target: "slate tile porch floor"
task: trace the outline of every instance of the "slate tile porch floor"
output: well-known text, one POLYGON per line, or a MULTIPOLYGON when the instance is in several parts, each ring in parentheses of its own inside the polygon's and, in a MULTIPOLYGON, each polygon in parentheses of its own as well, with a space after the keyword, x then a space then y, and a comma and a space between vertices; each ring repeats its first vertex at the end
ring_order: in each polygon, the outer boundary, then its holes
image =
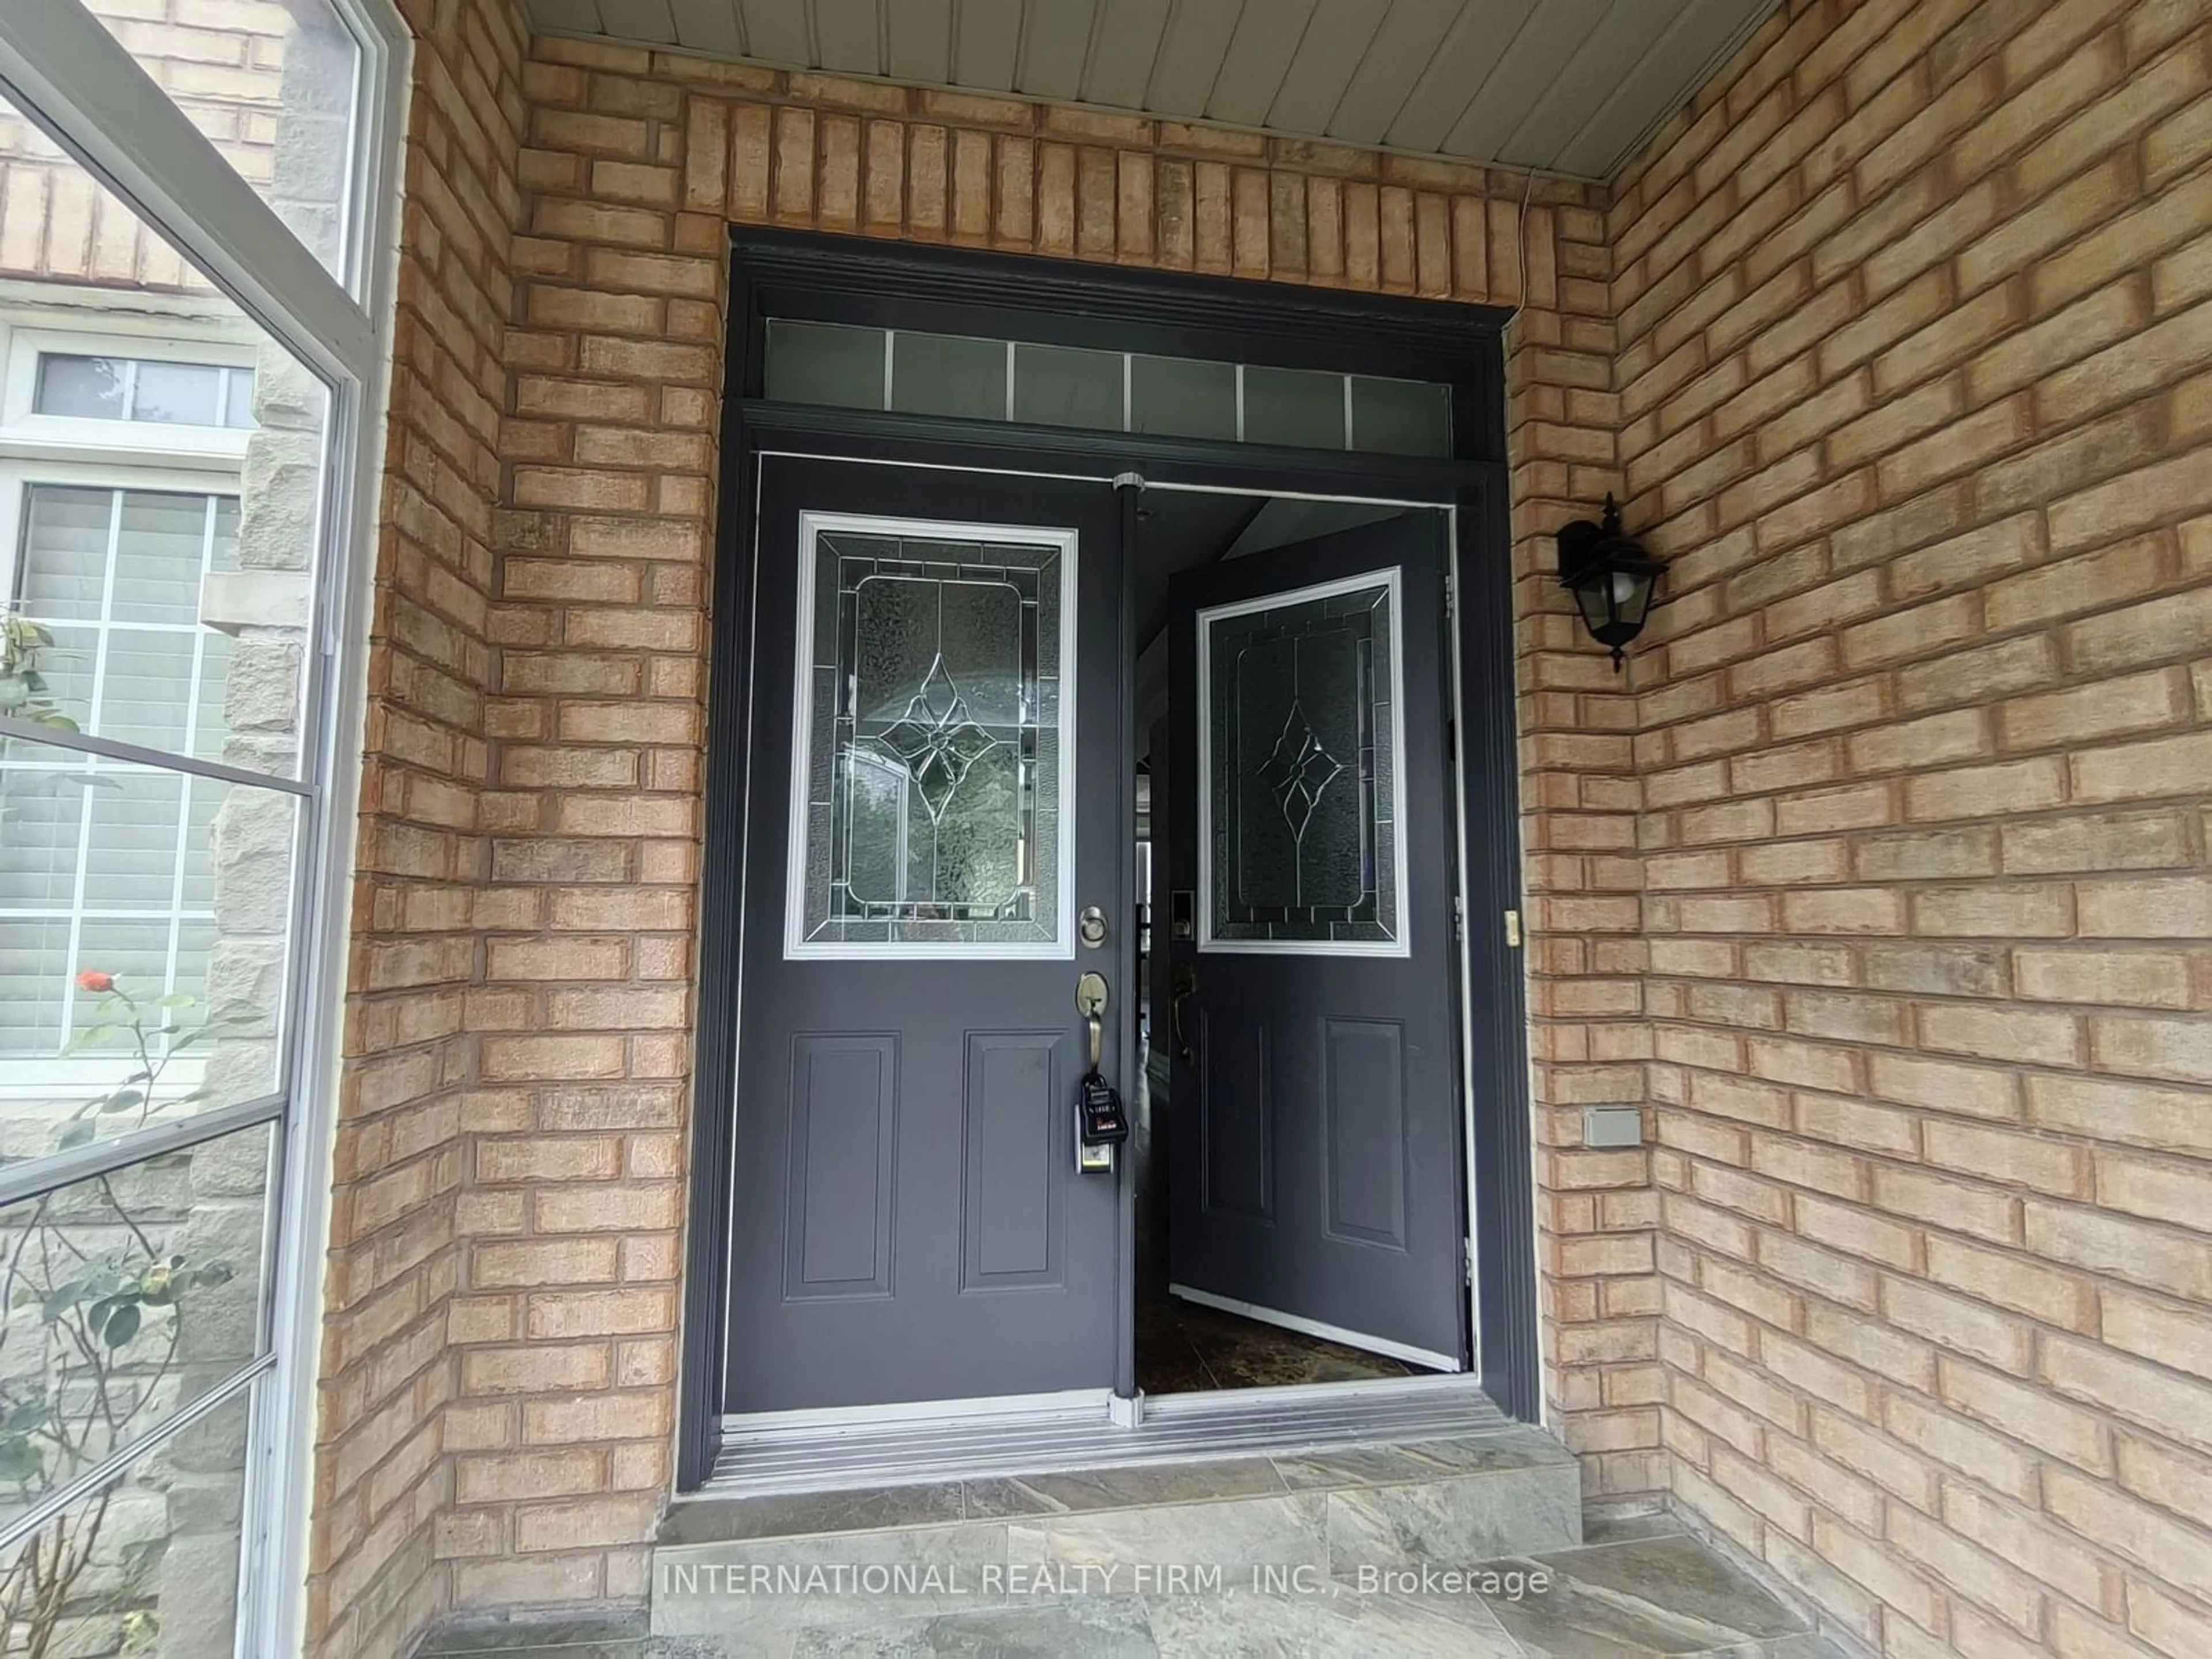
POLYGON ((1136 1323, 1138 1381, 1145 1393, 1153 1396, 1187 1392, 1352 1381, 1424 1374, 1419 1368, 1388 1358, 1163 1294, 1139 1301, 1136 1323))
POLYGON ((770 1641, 729 1637, 651 1637, 639 1620, 483 1628, 433 1637, 417 1659, 1843 1659, 1795 1613, 1666 1516, 1589 1522, 1583 1547, 1488 1564, 1496 1572, 1547 1571, 1552 1587, 1544 1593, 1361 1595, 1349 1585, 1310 1596, 1100 1594, 784 1634, 770 1641))

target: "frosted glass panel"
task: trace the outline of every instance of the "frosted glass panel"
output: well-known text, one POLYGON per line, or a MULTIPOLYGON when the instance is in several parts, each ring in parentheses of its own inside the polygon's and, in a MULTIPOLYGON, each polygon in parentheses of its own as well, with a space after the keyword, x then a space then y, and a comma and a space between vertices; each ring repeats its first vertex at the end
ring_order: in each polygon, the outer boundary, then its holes
POLYGON ((1351 447, 1358 451, 1446 458, 1452 453, 1450 387, 1445 385, 1354 376, 1352 380, 1352 428, 1351 447))
POLYGON ((1401 950, 1402 836, 1395 787, 1398 766, 1395 671, 1399 625, 1389 572, 1201 615, 1201 685, 1206 816, 1203 877, 1206 947, 1236 950, 1339 948, 1401 950))
POLYGON ((1018 422, 1118 431, 1123 427, 1123 357, 1118 353, 1024 343, 1016 346, 1014 418, 1018 422))
POLYGON ((893 334, 891 408, 901 411, 964 418, 1003 420, 1007 404, 1007 347, 1000 341, 900 331, 893 334))
POLYGON ((1237 437, 1237 394, 1234 364, 1176 358, 1138 356, 1131 361, 1131 429, 1138 432, 1230 440, 1237 437))
POLYGON ((777 319, 769 322, 763 394, 772 401, 880 410, 884 407, 885 337, 881 330, 777 319))
POLYGON ((1068 550, 1054 544, 994 542, 983 534, 841 521, 852 527, 810 529, 805 586, 808 707, 800 779, 806 793, 802 838, 793 848, 793 915, 786 944, 798 954, 914 953, 1033 954, 1061 943, 1061 652, 1068 550))
POLYGON ((1329 373, 1254 367, 1244 370, 1244 441, 1255 443, 1339 450, 1345 449, 1346 394, 1344 376, 1329 373))

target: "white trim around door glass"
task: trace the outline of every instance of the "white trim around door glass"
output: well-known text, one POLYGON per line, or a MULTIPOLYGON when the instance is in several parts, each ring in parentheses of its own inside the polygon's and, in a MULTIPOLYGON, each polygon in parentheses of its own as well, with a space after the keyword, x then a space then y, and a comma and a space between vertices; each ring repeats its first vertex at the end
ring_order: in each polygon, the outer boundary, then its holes
POLYGON ((799 515, 793 664, 794 716, 786 866, 784 955, 787 959, 951 959, 975 961, 1074 958, 1073 859, 1076 791, 1078 534, 1073 529, 917 520, 804 511, 799 515), (817 567, 821 536, 826 532, 964 542, 1046 545, 1059 549, 1060 577, 1057 821, 1049 852, 1058 863, 1057 899, 1050 940, 1014 942, 807 940, 805 937, 806 859, 813 711, 811 642, 814 635, 817 567))
POLYGON ((1198 735, 1197 788, 1199 818, 1199 951, 1205 953, 1401 957, 1410 956, 1413 921, 1409 908, 1407 859, 1407 801, 1403 648, 1404 628, 1401 573, 1394 567, 1201 610, 1196 617, 1198 656, 1196 725, 1198 735), (1214 933, 1216 872, 1212 854, 1212 626, 1218 621, 1326 599, 1385 585, 1389 598, 1391 748, 1393 872, 1397 924, 1393 939, 1220 939, 1214 933))

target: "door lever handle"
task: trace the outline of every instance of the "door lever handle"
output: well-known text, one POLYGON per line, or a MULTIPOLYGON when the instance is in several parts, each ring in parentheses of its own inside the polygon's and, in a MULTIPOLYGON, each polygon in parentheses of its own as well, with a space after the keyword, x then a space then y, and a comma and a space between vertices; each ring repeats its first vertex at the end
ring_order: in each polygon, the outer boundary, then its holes
POLYGON ((1103 1015, 1108 1002, 1107 981, 1103 975, 1094 971, 1085 973, 1079 980, 1076 994, 1076 1006, 1088 1023, 1089 1066, 1091 1072, 1097 1073, 1101 1063, 1103 1038, 1103 1015))
POLYGON ((1176 970, 1171 1004, 1171 1024, 1179 1060, 1186 1066, 1195 1067, 1196 1055, 1186 1033, 1184 1016, 1185 1003, 1197 993, 1197 979, 1194 969, 1185 965, 1176 970))

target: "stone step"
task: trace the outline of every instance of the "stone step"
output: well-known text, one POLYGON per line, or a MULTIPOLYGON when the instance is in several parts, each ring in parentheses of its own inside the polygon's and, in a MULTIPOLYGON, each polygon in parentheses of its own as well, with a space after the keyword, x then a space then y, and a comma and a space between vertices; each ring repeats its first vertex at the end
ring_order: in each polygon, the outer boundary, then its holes
POLYGON ((1541 1430, 1511 1423, 1481 1433, 1133 1466, 936 1480, 862 1489, 686 1500, 670 1511, 653 1554, 651 1626, 657 1635, 743 1638, 762 1651, 799 1637, 1020 1605, 1043 1597, 1188 1597, 1362 1595, 1424 1565, 1447 1570, 1573 1548, 1583 1541, 1578 1468, 1572 1455, 1541 1430))

